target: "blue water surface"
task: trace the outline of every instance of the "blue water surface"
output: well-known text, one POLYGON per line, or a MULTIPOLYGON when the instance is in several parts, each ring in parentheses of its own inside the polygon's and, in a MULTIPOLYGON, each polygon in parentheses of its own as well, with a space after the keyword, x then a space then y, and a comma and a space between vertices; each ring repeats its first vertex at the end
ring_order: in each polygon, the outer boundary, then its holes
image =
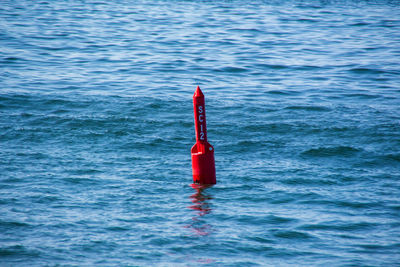
POLYGON ((147 1, 51 1, 3 0, 0 6, 0 266, 400 266, 400 1, 295 1, 147 1), (193 118, 192 95, 198 84, 206 96, 208 139, 215 148, 217 184, 210 188, 192 187, 190 148, 195 142, 193 118))

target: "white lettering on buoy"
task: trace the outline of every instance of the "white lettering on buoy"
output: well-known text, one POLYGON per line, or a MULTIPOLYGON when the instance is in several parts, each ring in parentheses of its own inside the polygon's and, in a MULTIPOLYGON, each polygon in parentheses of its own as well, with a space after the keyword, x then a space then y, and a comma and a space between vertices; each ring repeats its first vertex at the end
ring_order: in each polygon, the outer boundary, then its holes
POLYGON ((204 136, 203 125, 202 123, 204 122, 204 115, 202 114, 203 112, 203 106, 199 105, 201 106, 198 106, 198 109, 199 115, 198 119, 201 124, 200 125, 200 131, 199 135, 200 140, 204 140, 204 136))

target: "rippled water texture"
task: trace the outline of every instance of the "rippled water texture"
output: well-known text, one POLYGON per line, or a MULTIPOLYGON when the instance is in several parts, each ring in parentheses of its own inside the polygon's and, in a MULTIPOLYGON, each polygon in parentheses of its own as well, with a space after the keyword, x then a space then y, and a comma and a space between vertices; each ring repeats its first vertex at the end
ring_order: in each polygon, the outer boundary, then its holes
POLYGON ((51 1, 5 1, 0 6, 0 266, 323 266, 398 266, 400 262, 400 1, 51 1), (190 150, 195 141, 193 119, 192 94, 199 84, 206 96, 208 139, 215 148, 217 185, 209 189, 192 186, 190 150))

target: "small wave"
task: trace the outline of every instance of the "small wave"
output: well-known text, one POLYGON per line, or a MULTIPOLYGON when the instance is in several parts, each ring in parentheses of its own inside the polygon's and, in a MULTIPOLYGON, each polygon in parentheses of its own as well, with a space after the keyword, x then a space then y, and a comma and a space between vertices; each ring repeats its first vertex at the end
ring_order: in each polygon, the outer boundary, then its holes
POLYGON ((57 196, 45 195, 40 194, 42 195, 35 196, 30 198, 33 203, 49 204, 60 200, 62 199, 57 196))
POLYGON ((278 70, 287 69, 291 67, 286 65, 272 64, 258 64, 254 66, 256 67, 260 67, 258 68, 267 69, 278 70))
POLYGON ((319 200, 307 200, 303 201, 300 201, 299 203, 312 205, 321 206, 321 205, 326 206, 332 206, 340 208, 362 209, 373 208, 382 208, 380 203, 375 202, 371 202, 345 201, 339 201, 319 200))
POLYGON ((4 247, 0 248, 0 256, 4 257, 17 256, 15 257, 28 256, 37 256, 40 254, 39 252, 35 250, 31 250, 21 245, 16 245, 12 246, 4 247))
POLYGON ((70 173, 73 175, 89 175, 101 173, 103 172, 97 169, 89 168, 80 168, 78 169, 70 170, 70 173))
POLYGON ((309 71, 313 71, 321 69, 323 69, 323 68, 319 66, 309 65, 302 65, 298 66, 294 66, 292 67, 294 70, 298 70, 302 71, 300 70, 309 71))
POLYGON ((215 70, 219 72, 238 73, 246 72, 249 70, 245 68, 244 68, 228 66, 229 67, 225 67, 218 69, 215 70))
POLYGON ((342 96, 347 97, 352 97, 360 99, 374 99, 382 97, 379 95, 374 95, 362 93, 354 93, 352 94, 342 94, 342 96))
POLYGON ((392 154, 387 154, 383 156, 383 159, 396 161, 399 162, 400 162, 400 153, 396 154, 394 153, 390 153, 392 154))
POLYGON ((387 73, 387 71, 379 70, 381 69, 365 68, 353 68, 349 69, 350 72, 358 74, 382 74, 387 73))
POLYGON ((371 251, 384 250, 390 249, 394 249, 399 250, 400 248, 400 243, 396 243, 394 244, 387 245, 369 244, 362 244, 356 245, 359 247, 365 250, 364 252, 367 253, 371 253, 371 251))
POLYGON ((5 64, 11 64, 16 63, 20 61, 24 61, 23 60, 22 58, 14 57, 6 57, 2 59, 0 59, 0 63, 5 64))
POLYGON ((9 229, 9 228, 20 227, 26 227, 30 226, 29 224, 21 222, 13 221, 0 221, 0 228, 9 229))
POLYGON ((304 225, 300 227, 299 228, 303 230, 308 230, 313 231, 317 230, 334 231, 340 231, 349 232, 368 229, 377 225, 374 223, 361 222, 355 223, 342 223, 334 221, 329 223, 313 224, 304 225))
POLYGON ((263 243, 266 244, 274 243, 275 241, 273 239, 269 239, 257 236, 253 236, 255 237, 247 237, 248 240, 254 241, 258 243, 263 244, 263 243))
POLYGON ((312 237, 310 234, 304 232, 296 231, 290 231, 286 230, 288 231, 276 231, 278 232, 274 233, 274 236, 280 238, 301 240, 313 238, 312 237))
POLYGON ((395 205, 388 205, 388 208, 392 209, 393 211, 400 212, 400 205, 399 205, 393 204, 395 205))
POLYGON ((293 110, 297 110, 314 111, 331 111, 331 109, 327 107, 321 106, 301 106, 295 105, 297 106, 291 106, 284 108, 286 109, 293 110))
POLYGON ((235 32, 239 32, 254 33, 262 33, 265 31, 254 28, 232 28, 234 29, 230 29, 227 31, 235 32))
POLYGON ((271 215, 265 217, 261 217, 258 215, 242 215, 238 217, 237 216, 237 221, 244 223, 264 224, 279 225, 284 224, 288 224, 297 220, 290 218, 271 215))
POLYGON ((296 20, 301 23, 303 22, 308 23, 315 23, 320 21, 321 20, 306 18, 301 18, 296 20))
POLYGON ((294 185, 313 185, 317 186, 324 185, 332 185, 337 184, 337 181, 333 179, 320 179, 322 178, 317 179, 305 178, 298 177, 296 178, 292 178, 281 181, 283 184, 294 185))
POLYGON ((99 180, 95 179, 84 178, 78 177, 70 177, 68 178, 67 178, 62 179, 66 182, 73 184, 93 185, 99 184, 100 182, 99 180))
POLYGON ((357 153, 362 151, 361 149, 353 148, 355 147, 345 146, 339 146, 335 147, 322 147, 314 149, 310 149, 305 151, 300 154, 304 156, 317 157, 325 157, 340 156, 349 157, 353 156, 357 153))
POLYGON ((347 126, 330 126, 328 127, 324 127, 319 129, 324 132, 340 133, 350 131, 354 131, 358 128, 355 126, 351 126, 353 127, 347 126))
POLYGON ((244 140, 243 141, 239 141, 236 145, 239 147, 243 147, 243 149, 247 148, 246 149, 250 147, 255 146, 263 145, 263 143, 264 142, 260 141, 244 140))
POLYGON ((29 158, 37 160, 44 159, 48 158, 47 157, 47 155, 43 153, 39 152, 18 152, 20 153, 16 153, 16 156, 25 158, 29 158))
POLYGON ((379 155, 371 159, 364 160, 364 161, 359 163, 357 166, 377 167, 378 166, 394 166, 392 167, 398 166, 398 165, 400 161, 400 154, 392 153, 388 153, 390 154, 379 155))
MULTIPOLYGON (((292 131, 295 127, 294 125, 281 122, 283 123, 270 123, 266 124, 262 123, 258 124, 252 124, 244 126, 243 129, 247 132, 263 132, 282 133, 286 133, 292 131)), ((261 140, 260 140, 256 142, 261 144, 264 142, 261 140)), ((252 141, 253 144, 256 141, 252 141)), ((245 141, 248 142, 250 141, 245 141)))
POLYGON ((111 227, 107 227, 106 230, 114 232, 122 232, 126 231, 131 230, 129 227, 117 226, 109 226, 111 227))
POLYGON ((268 91, 267 93, 273 95, 283 95, 281 96, 285 95, 289 95, 291 94, 287 91, 277 90, 270 90, 272 91, 268 91))
POLYGON ((358 27, 362 26, 366 26, 370 25, 370 23, 364 22, 359 22, 351 24, 348 26, 354 26, 358 27))
POLYGON ((266 222, 267 222, 271 224, 285 224, 296 221, 296 219, 292 218, 283 217, 274 215, 271 215, 266 218, 266 222))

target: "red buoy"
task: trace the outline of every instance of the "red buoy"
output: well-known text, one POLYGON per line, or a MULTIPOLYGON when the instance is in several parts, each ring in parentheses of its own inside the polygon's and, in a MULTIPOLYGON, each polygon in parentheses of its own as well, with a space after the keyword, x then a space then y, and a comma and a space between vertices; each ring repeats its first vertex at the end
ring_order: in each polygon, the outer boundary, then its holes
POLYGON ((193 178, 194 183, 201 184, 216 184, 216 176, 214 156, 214 149, 212 145, 208 143, 207 138, 206 118, 205 109, 205 99, 203 93, 198 85, 193 96, 194 113, 195 127, 196 139, 196 143, 191 149, 192 166, 193 178))

